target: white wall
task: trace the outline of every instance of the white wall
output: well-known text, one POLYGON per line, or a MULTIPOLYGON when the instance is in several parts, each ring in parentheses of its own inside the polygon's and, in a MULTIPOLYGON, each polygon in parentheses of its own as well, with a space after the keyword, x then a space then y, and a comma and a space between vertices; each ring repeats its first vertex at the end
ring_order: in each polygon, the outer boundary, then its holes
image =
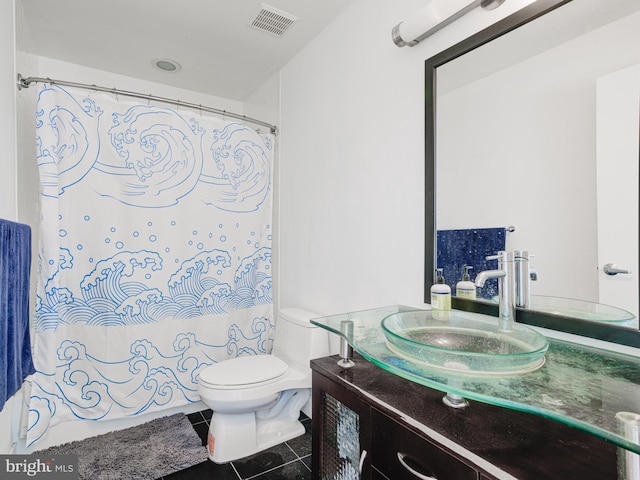
POLYGON ((0 71, 0 145, 2 145, 2 154, 0 158, 0 163, 3 174, 0 178, 0 217, 16 221, 17 217, 17 207, 16 192, 17 188, 15 126, 15 104, 14 100, 15 84, 15 50, 14 1, 0 2, 0 58, 4 66, 0 71))
POLYGON ((277 126, 279 122, 279 103, 280 77, 278 73, 274 75, 244 100, 244 114, 250 117, 264 121, 277 126))
POLYGON ((532 2, 513 0, 490 12, 478 9, 413 48, 397 48, 391 40, 391 27, 424 7, 424 0, 357 0, 281 71, 280 253, 280 300, 282 305, 298 305, 317 312, 327 314, 398 303, 422 303, 424 276, 424 62, 428 58, 513 11, 532 2))
MULTIPOLYGON (((16 145, 15 137, 16 129, 14 93, 15 89, 15 50, 14 1, 2 1, 0 5, 0 60, 5 67, 0 70, 0 145, 2 145, 2 153, 0 157, 0 168, 3 172, 0 176, 0 218, 8 219, 13 221, 17 221, 17 200, 16 196, 17 188, 16 145)), ((13 427, 13 412, 20 412, 20 393, 9 400, 0 412, 0 453, 6 453, 11 451, 13 427)))

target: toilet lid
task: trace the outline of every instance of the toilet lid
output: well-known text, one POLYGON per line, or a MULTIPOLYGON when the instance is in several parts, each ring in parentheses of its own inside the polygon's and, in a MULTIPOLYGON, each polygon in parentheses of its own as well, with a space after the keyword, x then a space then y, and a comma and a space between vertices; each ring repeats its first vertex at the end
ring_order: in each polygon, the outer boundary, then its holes
POLYGON ((259 383, 274 379, 286 373, 288 367, 286 363, 273 355, 255 355, 238 357, 211 365, 205 369, 200 374, 200 381, 204 384, 226 386, 235 386, 259 383))

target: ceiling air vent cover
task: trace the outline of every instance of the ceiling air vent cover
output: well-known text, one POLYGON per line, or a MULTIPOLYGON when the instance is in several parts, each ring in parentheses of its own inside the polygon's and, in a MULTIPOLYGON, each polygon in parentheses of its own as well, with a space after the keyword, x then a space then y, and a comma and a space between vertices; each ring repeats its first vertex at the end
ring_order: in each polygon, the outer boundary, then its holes
POLYGON ((261 30, 279 37, 283 35, 293 23, 299 19, 299 18, 293 15, 266 4, 260 4, 260 9, 255 17, 251 20, 250 25, 255 28, 261 30))

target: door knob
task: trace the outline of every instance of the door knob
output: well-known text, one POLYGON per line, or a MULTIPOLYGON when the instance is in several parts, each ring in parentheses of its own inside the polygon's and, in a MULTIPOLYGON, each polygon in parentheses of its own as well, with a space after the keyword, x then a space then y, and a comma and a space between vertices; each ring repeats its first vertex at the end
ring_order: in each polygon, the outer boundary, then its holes
POLYGON ((630 270, 626 269, 623 269, 612 263, 609 263, 604 265, 603 270, 605 274, 613 276, 613 275, 622 274, 631 274, 630 270))

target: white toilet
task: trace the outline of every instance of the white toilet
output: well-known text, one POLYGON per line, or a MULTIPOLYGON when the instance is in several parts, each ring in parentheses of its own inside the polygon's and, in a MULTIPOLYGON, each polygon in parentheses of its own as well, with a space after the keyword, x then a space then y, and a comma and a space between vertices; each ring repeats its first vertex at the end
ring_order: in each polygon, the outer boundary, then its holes
POLYGON ((309 320, 320 316, 301 309, 291 308, 279 311, 276 323, 272 354, 237 357, 214 364, 203 370, 199 377, 198 390, 202 400, 213 412, 208 435, 208 456, 214 463, 224 463, 253 454, 303 434, 305 429, 298 419, 301 410, 311 417, 311 372, 309 364, 311 359, 330 355, 328 332, 311 324, 309 320))

